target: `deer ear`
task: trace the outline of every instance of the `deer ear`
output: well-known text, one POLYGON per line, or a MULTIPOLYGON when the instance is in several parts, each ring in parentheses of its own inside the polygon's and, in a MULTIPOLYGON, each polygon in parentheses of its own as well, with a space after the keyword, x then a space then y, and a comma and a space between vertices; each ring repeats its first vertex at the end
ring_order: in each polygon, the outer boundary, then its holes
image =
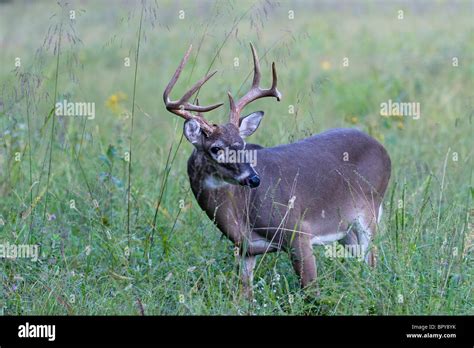
POLYGON ((253 134, 258 127, 263 117, 264 113, 263 111, 258 111, 245 116, 240 118, 239 123, 239 133, 242 138, 248 137, 249 136, 253 134))
POLYGON ((193 119, 188 119, 184 124, 184 129, 183 131, 185 136, 187 140, 197 147, 200 146, 201 142, 201 138, 203 134, 200 127, 199 123, 195 120, 193 119))

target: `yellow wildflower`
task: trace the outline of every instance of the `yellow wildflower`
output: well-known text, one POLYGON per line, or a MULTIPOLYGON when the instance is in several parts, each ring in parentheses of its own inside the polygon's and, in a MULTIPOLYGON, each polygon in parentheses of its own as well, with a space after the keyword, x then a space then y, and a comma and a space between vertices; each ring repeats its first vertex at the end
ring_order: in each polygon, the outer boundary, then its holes
POLYGON ((127 99, 127 97, 124 93, 120 92, 113 94, 107 99, 105 104, 113 113, 118 114, 123 110, 123 105, 122 107, 121 102, 127 99))
POLYGON ((327 60, 323 60, 321 63, 321 67, 323 70, 327 70, 331 69, 331 63, 327 60))

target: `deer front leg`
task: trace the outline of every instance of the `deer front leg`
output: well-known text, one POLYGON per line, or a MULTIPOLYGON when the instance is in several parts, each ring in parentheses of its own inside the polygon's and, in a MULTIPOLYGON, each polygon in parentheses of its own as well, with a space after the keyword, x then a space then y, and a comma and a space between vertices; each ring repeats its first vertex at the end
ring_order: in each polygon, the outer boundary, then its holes
MULTIPOLYGON (((317 273, 316 263, 311 242, 309 238, 305 237, 296 236, 291 244, 290 255, 293 267, 300 280, 301 287, 306 288, 311 285, 316 281, 317 273)), ((319 292, 316 287, 316 293, 319 294, 319 292)))
POLYGON ((253 279, 253 273, 256 262, 256 257, 247 255, 239 255, 239 261, 240 273, 242 284, 242 294, 249 300, 253 300, 253 285, 252 287, 253 279))
POLYGON ((279 247, 264 239, 253 234, 250 238, 245 240, 245 243, 238 244, 237 248, 240 273, 243 289, 243 294, 247 299, 252 300, 253 298, 253 289, 252 285, 253 281, 253 272, 256 262, 256 255, 260 255, 273 252, 278 251, 279 247))

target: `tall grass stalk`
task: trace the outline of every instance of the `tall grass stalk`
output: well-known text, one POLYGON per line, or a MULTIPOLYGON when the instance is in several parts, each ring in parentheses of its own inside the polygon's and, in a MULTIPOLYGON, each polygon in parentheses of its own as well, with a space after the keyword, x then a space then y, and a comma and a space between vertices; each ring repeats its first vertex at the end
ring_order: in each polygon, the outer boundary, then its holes
POLYGON ((57 44, 57 58, 56 63, 55 82, 53 98, 53 110, 52 119, 51 134, 49 148, 49 157, 47 179, 45 197, 45 201, 43 217, 43 224, 44 224, 46 217, 47 212, 50 182, 52 167, 53 143, 54 139, 55 127, 55 122, 56 116, 54 112, 57 98, 58 85, 59 71, 60 55, 61 49, 61 43, 63 24, 61 19, 57 44))
POLYGON ((29 210, 30 214, 29 218, 30 222, 29 227, 27 238, 27 241, 30 242, 32 226, 33 224, 33 216, 32 212, 33 206, 33 191, 32 168, 32 156, 31 137, 31 133, 30 110, 30 87, 29 80, 27 84, 26 95, 26 111, 27 121, 28 143, 28 149, 29 157, 28 155, 29 169, 29 195, 30 201, 29 210))
POLYGON ((131 176, 132 164, 132 149, 133 137, 134 121, 135 109, 136 89, 137 77, 138 73, 139 57, 143 17, 144 9, 144 4, 142 3, 140 20, 139 24, 138 37, 135 60, 134 82, 133 87, 132 105, 131 118, 131 124, 129 146, 128 176, 127 199, 127 236, 128 246, 130 249, 130 230, 131 196, 131 184, 132 180, 131 176))

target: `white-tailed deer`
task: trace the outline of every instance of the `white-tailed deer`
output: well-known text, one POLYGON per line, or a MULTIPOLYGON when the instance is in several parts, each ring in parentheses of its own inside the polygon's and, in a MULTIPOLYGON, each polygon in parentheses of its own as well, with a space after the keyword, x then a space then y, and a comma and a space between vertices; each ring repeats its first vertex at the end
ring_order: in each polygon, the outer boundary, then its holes
POLYGON ((321 245, 338 241, 345 245, 358 247, 362 251, 366 261, 373 266, 375 262, 374 251, 369 249, 369 244, 375 233, 377 222, 380 218, 383 197, 387 187, 391 171, 391 161, 383 146, 365 133, 354 129, 333 129, 290 144, 266 148, 245 142, 244 138, 254 133, 261 121, 264 113, 260 111, 241 117, 241 113, 244 107, 258 98, 273 97, 280 101, 281 95, 277 88, 277 76, 274 62, 272 66, 273 81, 270 89, 260 89, 260 65, 255 49, 251 43, 254 66, 253 82, 249 91, 236 103, 229 91, 230 111, 229 123, 221 125, 212 124, 205 120, 202 113, 213 110, 222 105, 201 106, 188 101, 215 72, 208 75, 199 81, 177 101, 170 100, 169 96, 189 57, 190 47, 165 90, 163 96, 167 110, 186 119, 184 126, 184 135, 195 147, 188 163, 188 173, 192 190, 199 205, 217 226, 240 250, 242 283, 247 296, 252 297, 252 277, 257 255, 283 250, 288 252, 302 287, 306 287, 316 280, 316 265, 312 245, 321 245), (244 160, 230 160, 230 153, 245 153, 244 160), (248 161, 251 156, 257 161, 248 161))

